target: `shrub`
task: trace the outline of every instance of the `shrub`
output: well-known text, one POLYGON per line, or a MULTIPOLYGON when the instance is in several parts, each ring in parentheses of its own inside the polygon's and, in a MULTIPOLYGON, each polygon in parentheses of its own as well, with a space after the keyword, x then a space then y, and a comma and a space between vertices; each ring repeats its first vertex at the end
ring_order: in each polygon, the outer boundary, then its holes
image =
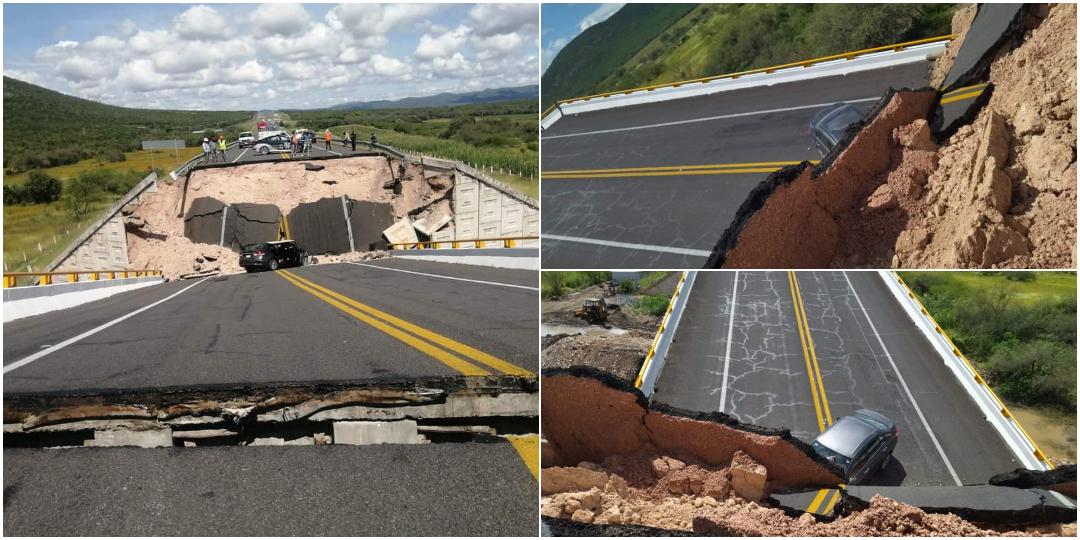
POLYGON ((63 190, 63 187, 59 180, 48 175, 41 171, 36 170, 31 172, 28 179, 22 187, 23 197, 27 204, 45 204, 53 202, 59 199, 63 190))
POLYGON ((659 295, 646 295, 638 298, 633 302, 633 310, 639 313, 648 314, 655 316, 663 316, 670 301, 670 297, 659 295))

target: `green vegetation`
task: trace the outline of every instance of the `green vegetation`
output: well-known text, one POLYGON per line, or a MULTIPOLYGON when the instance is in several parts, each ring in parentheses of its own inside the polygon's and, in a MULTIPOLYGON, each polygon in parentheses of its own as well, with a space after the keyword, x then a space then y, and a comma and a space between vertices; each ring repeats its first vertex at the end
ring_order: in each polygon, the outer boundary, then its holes
POLYGON ((541 273, 541 296, 546 299, 559 299, 567 292, 612 280, 612 272, 591 272, 569 271, 565 272, 553 271, 546 271, 541 273))
POLYGON ((3 77, 4 105, 4 136, 3 147, 5 175, 69 164, 92 159, 113 162, 123 161, 127 152, 140 148, 143 140, 168 139, 184 139, 189 146, 197 146, 207 131, 224 133, 229 139, 235 139, 240 130, 237 125, 251 119, 254 113, 239 111, 186 111, 135 109, 107 105, 66 95, 7 77, 3 77))
POLYGON ((29 173, 29 179, 21 185, 4 185, 3 198, 4 205, 21 205, 48 204, 59 199, 63 190, 63 186, 59 180, 38 169, 29 173))
POLYGON ((1076 274, 1069 272, 902 272, 902 277, 919 296, 929 311, 1003 399, 1013 403, 1047 408, 1066 413, 1074 413, 1076 409, 1077 358, 1076 341, 1076 274))
POLYGON ((379 142, 400 148, 410 152, 466 162, 480 168, 492 168, 496 172, 524 177, 537 177, 539 156, 536 124, 537 104, 533 99, 498 103, 445 107, 408 109, 287 111, 291 127, 304 127, 319 132, 328 128, 338 137, 342 131, 356 130, 358 141, 367 141, 374 130, 379 142))
POLYGON ((631 309, 635 312, 641 314, 646 314, 656 316, 661 316, 665 313, 671 297, 663 295, 641 295, 632 300, 631 309))
POLYGON ((127 192, 145 176, 145 172, 133 171, 121 172, 107 169, 86 171, 65 183, 61 197, 54 202, 25 206, 5 205, 3 209, 4 221, 4 259, 7 270, 12 271, 40 270, 66 247, 72 238, 93 222, 104 211, 115 202, 119 195, 127 192))
POLYGON ((954 6, 950 4, 841 4, 700 4, 654 32, 647 42, 632 48, 628 46, 610 56, 622 58, 616 63, 594 62, 590 55, 592 48, 604 44, 595 38, 634 32, 636 25, 654 22, 637 20, 651 15, 647 11, 624 14, 628 6, 604 23, 589 29, 565 47, 543 76, 545 106, 559 99, 710 76, 776 65, 839 53, 948 34, 954 6), (561 63, 563 55, 572 57, 561 63), (549 86, 549 80, 561 83, 549 86))
POLYGON ((546 107, 558 100, 613 90, 600 84, 605 77, 630 60, 632 56, 662 32, 681 19, 694 9, 695 4, 627 4, 608 19, 589 28, 576 37, 559 52, 543 75, 541 87, 543 106, 546 107))
POLYGON ((669 276, 672 272, 660 271, 656 271, 652 272, 647 272, 639 281, 639 286, 641 290, 647 290, 663 280, 669 276))

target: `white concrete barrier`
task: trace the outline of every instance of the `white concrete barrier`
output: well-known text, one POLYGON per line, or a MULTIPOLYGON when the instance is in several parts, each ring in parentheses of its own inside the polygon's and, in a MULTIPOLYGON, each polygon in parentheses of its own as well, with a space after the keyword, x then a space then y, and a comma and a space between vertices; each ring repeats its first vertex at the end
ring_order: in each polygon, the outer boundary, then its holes
POLYGON ((671 344, 687 302, 694 282, 696 278, 696 271, 686 271, 676 288, 667 311, 662 320, 656 336, 640 371, 635 384, 646 397, 651 397, 656 383, 666 360, 666 356, 671 344))
POLYGON ((155 276, 79 282, 32 286, 4 289, 3 312, 3 319, 5 323, 10 321, 72 307, 109 297, 124 292, 159 284, 163 282, 161 277, 155 276))
POLYGON ((899 51, 885 51, 870 53, 852 58, 827 61, 804 67, 800 66, 778 70, 771 73, 760 73, 732 78, 725 78, 702 82, 694 82, 673 86, 666 86, 583 100, 563 103, 541 121, 543 129, 548 129, 564 116, 573 115, 600 110, 680 99, 742 89, 774 85, 872 70, 930 60, 940 55, 948 44, 949 39, 935 42, 907 47, 899 51))
POLYGON ((919 301, 913 292, 906 286, 894 271, 880 271, 879 275, 901 306, 956 378, 960 384, 977 405, 985 417, 999 433, 1024 467, 1033 470, 1047 470, 1051 468, 1042 453, 1001 401, 969 363, 919 301))

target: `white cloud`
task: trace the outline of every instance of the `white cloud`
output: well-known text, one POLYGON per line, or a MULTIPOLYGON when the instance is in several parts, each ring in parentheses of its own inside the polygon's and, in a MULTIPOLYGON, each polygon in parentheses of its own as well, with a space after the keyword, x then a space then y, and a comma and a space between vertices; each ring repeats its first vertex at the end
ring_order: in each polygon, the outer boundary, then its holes
POLYGON ((103 64, 80 56, 76 56, 64 60, 59 63, 56 68, 57 73, 63 78, 73 82, 80 83, 100 78, 106 74, 103 64))
POLYGON ((475 32, 481 36, 489 36, 514 32, 530 26, 535 27, 538 23, 538 5, 534 3, 504 3, 502 4, 479 4, 470 9, 468 15, 475 32))
POLYGON ((139 29, 137 23, 130 19, 125 19, 115 24, 116 31, 119 36, 126 38, 135 34, 139 29))
POLYGON ((139 91, 144 91, 165 88, 169 81, 166 76, 157 72, 154 68, 153 63, 148 59, 137 59, 131 61, 120 67, 117 79, 122 85, 128 89, 139 91))
POLYGON ((219 40, 228 38, 229 30, 226 18, 215 9, 204 5, 198 5, 190 8, 175 18, 173 26, 174 30, 178 36, 185 39, 206 40, 219 40))
POLYGON ((128 47, 131 52, 143 54, 155 53, 168 48, 177 42, 176 37, 169 32, 164 30, 147 31, 141 30, 130 37, 128 41, 128 47))
POLYGON ((399 77, 408 74, 411 70, 409 65, 395 58, 382 55, 383 54, 374 54, 370 60, 370 66, 373 72, 377 75, 392 77, 399 77))
POLYGON ((297 80, 312 79, 317 76, 317 71, 315 65, 307 62, 291 62, 289 63, 280 63, 278 66, 282 78, 290 80, 297 80))
POLYGON ((39 48, 35 53, 34 57, 38 60, 47 62, 60 60, 67 57, 79 46, 79 42, 64 40, 51 45, 39 48))
POLYGON ((81 47, 91 51, 102 52, 116 51, 123 49, 125 45, 124 41, 115 37, 106 35, 102 35, 94 38, 82 45, 81 47))
POLYGON ((524 43, 524 39, 517 33, 507 33, 505 34, 497 34, 486 37, 478 37, 473 39, 473 45, 480 55, 488 58, 504 56, 513 52, 524 43))
POLYGON ((263 40, 259 43, 270 55, 276 58, 293 60, 323 56, 333 57, 337 55, 340 40, 326 24, 320 23, 314 23, 304 34, 291 38, 281 37, 263 40))
POLYGON ((340 4, 327 13, 326 20, 333 30, 346 32, 356 39, 361 39, 367 36, 378 35, 384 35, 408 23, 435 14, 443 7, 435 4, 340 4))
POLYGON ((415 55, 421 59, 428 60, 441 57, 446 57, 450 56, 456 52, 464 45, 468 37, 470 30, 468 27, 462 25, 453 30, 445 32, 437 36, 433 36, 427 33, 422 36, 415 51, 415 55))
POLYGON ((262 4, 253 12, 252 17, 255 28, 261 33, 265 33, 284 36, 296 35, 304 32, 310 23, 310 16, 301 4, 291 3, 282 3, 278 4, 262 4))
POLYGON ((592 26, 606 20, 614 14, 626 4, 617 2, 616 4, 601 4, 601 6, 582 19, 579 24, 579 30, 582 32, 592 26))
POLYGON ((155 71, 164 74, 184 74, 191 73, 210 67, 210 56, 196 46, 185 46, 179 48, 162 50, 150 56, 155 71))

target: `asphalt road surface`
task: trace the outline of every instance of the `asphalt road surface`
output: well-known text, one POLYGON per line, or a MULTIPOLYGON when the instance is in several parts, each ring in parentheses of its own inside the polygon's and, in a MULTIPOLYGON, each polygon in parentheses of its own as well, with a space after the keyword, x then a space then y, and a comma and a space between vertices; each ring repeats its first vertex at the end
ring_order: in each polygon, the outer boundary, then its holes
POLYGON ((898 423, 899 443, 886 469, 863 483, 870 485, 948 485, 984 483, 994 474, 1010 471, 1021 465, 891 295, 877 272, 797 272, 794 286, 788 272, 699 272, 652 399, 694 411, 723 411, 751 424, 790 429, 795 436, 809 443, 832 421, 863 407, 881 412, 898 423), (804 350, 800 331, 808 327, 812 346, 804 350), (824 400, 814 394, 824 388, 824 400))
MULTIPOLYGON (((564 117, 542 134, 542 204, 544 208, 542 262, 545 268, 646 268, 661 269, 701 267, 751 189, 781 165, 820 159, 808 130, 810 120, 821 108, 843 100, 865 112, 872 108, 888 88, 919 88, 927 85, 930 62, 920 62, 883 69, 650 104, 597 111, 564 117)), ((945 104, 946 120, 964 111, 964 99, 945 104)))
POLYGON ((331 143, 330 151, 325 149, 325 143, 321 138, 313 143, 311 152, 306 155, 289 152, 271 152, 265 155, 257 154, 252 147, 244 148, 234 147, 227 149, 224 160, 225 163, 251 163, 281 159, 294 159, 301 160, 307 157, 337 157, 370 152, 370 149, 367 144, 358 139, 355 153, 351 149, 351 145, 344 145, 336 139, 331 143))
POLYGON ((507 442, 409 445, 167 448, 163 449, 108 448, 46 449, 4 449, 4 535, 11 536, 537 536, 537 483, 513 447, 507 442))
POLYGON ((338 381, 342 382, 464 375, 505 374, 533 377, 537 369, 537 285, 535 272, 388 258, 363 264, 326 264, 272 272, 232 275, 169 283, 125 293, 81 306, 4 324, 4 393, 163 388, 258 383, 338 381), (125 320, 115 320, 161 300, 159 304, 125 320))

